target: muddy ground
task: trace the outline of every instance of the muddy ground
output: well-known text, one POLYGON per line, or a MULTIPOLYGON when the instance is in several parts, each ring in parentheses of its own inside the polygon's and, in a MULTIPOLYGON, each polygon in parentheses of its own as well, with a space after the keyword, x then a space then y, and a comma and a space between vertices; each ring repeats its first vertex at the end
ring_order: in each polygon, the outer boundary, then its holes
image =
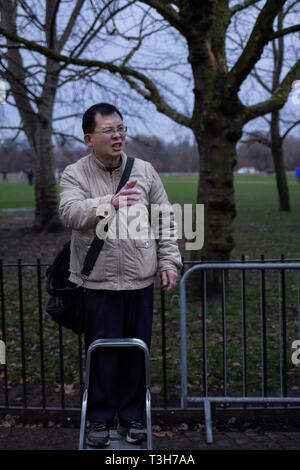
POLYGON ((33 213, 29 212, 17 212, 13 214, 0 214, 0 257, 3 261, 12 263, 20 259, 24 262, 35 262, 39 258, 44 263, 48 263, 52 261, 55 254, 70 237, 70 231, 66 229, 61 232, 57 233, 38 232, 33 229, 33 213))

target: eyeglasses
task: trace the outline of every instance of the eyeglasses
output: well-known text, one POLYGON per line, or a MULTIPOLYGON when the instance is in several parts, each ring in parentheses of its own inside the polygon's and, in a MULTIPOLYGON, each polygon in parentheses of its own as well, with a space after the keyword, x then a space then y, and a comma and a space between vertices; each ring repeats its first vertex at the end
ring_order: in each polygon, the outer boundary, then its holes
POLYGON ((93 132, 93 134, 97 134, 114 135, 112 134, 118 133, 125 134, 127 131, 127 126, 126 126, 121 125, 116 128, 111 127, 109 128, 105 128, 101 130, 93 132))

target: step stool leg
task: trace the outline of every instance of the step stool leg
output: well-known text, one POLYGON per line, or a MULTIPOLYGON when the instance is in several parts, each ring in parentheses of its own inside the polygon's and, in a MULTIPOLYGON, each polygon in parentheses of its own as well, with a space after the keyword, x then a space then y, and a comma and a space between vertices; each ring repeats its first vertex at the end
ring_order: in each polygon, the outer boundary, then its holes
POLYGON ((147 387, 146 394, 146 413, 147 433, 147 448, 148 450, 152 450, 152 433, 151 414, 151 394, 150 387, 147 387))
POLYGON ((89 348, 87 352, 86 365, 85 371, 86 373, 85 382, 85 386, 82 401, 81 420, 80 427, 79 446, 79 450, 83 450, 85 447, 85 440, 86 420, 87 406, 88 396, 89 380, 90 374, 90 370, 91 358, 92 348, 89 348))
POLYGON ((79 446, 79 450, 83 450, 84 446, 85 435, 86 421, 87 398, 88 396, 88 391, 87 387, 84 391, 82 403, 81 419, 80 428, 79 446))
POLYGON ((206 433, 206 437, 207 443, 213 443, 212 425, 211 410, 211 405, 210 400, 204 400, 204 405, 205 421, 206 433))

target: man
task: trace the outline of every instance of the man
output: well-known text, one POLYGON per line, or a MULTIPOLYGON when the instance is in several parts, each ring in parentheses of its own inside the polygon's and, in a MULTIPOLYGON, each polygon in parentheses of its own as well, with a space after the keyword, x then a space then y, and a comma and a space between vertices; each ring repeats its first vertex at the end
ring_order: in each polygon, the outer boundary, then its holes
MULTIPOLYGON (((127 156, 124 152, 126 132, 122 116, 117 108, 107 103, 101 103, 93 106, 84 113, 82 125, 86 144, 91 149, 91 153, 65 169, 60 181, 61 191, 60 214, 66 225, 72 228, 70 272, 70 281, 85 288, 84 303, 86 349, 97 338, 135 337, 145 341, 149 348, 151 343, 153 307, 153 290, 156 271, 160 270, 163 289, 170 290, 176 285, 178 271, 182 265, 175 234, 174 215, 171 210, 169 233, 160 226, 158 240, 153 237, 124 237, 111 235, 111 227, 124 219, 124 213, 137 204, 147 211, 147 225, 151 224, 150 210, 152 205, 164 204, 170 207, 164 188, 157 173, 149 162, 135 158, 129 181, 117 194, 116 191, 127 161, 127 156), (87 280, 80 275, 86 253, 95 235, 104 239, 104 244, 94 267, 87 280)), ((119 433, 127 432, 127 441, 136 445, 146 438, 146 430, 143 423, 145 400, 145 373, 143 352, 137 348, 107 348, 93 351, 87 415, 91 425, 87 437, 88 445, 102 447, 109 445, 109 428, 117 413, 119 420, 119 433)), ((115 233, 120 234, 118 227, 115 233)))

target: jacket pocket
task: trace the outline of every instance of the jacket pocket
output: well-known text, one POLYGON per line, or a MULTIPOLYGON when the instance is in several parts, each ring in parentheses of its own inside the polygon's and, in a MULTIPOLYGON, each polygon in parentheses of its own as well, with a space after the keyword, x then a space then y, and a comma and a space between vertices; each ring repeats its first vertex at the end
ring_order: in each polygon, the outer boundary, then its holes
POLYGON ((136 273, 137 279, 142 280, 155 275, 156 273, 158 264, 157 260, 156 239, 135 239, 135 253, 136 269, 136 273))

